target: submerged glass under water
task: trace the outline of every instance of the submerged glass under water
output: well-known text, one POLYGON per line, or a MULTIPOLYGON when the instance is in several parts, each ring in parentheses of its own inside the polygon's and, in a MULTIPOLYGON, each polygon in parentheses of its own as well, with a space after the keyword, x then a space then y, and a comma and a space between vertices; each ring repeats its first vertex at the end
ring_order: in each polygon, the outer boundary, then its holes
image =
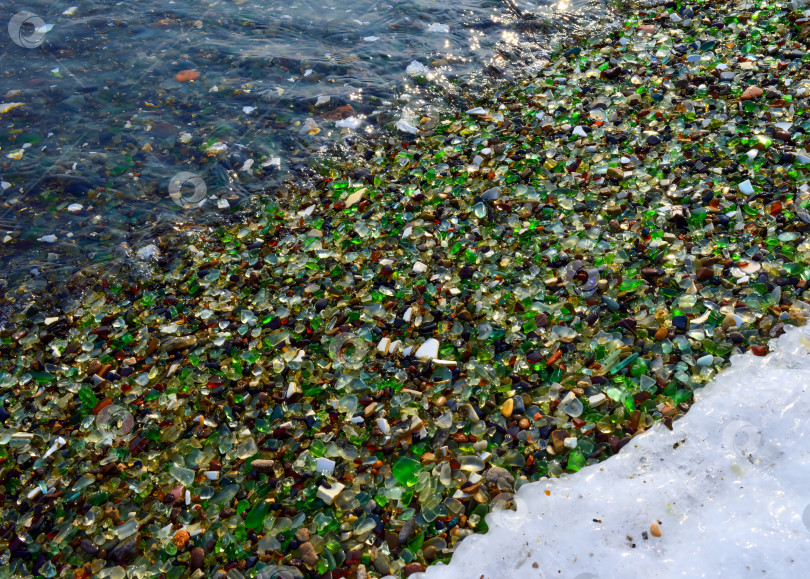
POLYGON ((485 0, 385 2, 366 0, 281 2, 277 0, 104 2, 34 1, 6 15, 11 20, 0 41, 0 250, 4 280, 12 287, 42 292, 49 282, 59 287, 77 275, 104 275, 160 257, 165 235, 235 211, 253 196, 271 188, 288 174, 304 174, 313 163, 312 155, 350 135, 396 134, 395 123, 421 112, 431 95, 464 92, 463 86, 480 88, 515 68, 529 66, 545 53, 552 38, 594 24, 608 12, 601 1, 547 4, 490 2, 485 0), (526 25, 517 13, 542 15, 526 25))

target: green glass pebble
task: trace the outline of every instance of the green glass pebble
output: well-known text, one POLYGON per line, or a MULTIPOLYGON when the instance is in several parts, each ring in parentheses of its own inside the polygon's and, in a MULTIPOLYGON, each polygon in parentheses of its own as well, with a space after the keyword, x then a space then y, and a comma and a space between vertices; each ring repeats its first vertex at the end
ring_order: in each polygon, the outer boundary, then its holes
POLYGON ((632 354, 611 368, 610 373, 615 374, 631 363, 637 358, 638 358, 639 354, 637 352, 632 354))
POLYGON ((87 500, 91 505, 96 506, 100 506, 104 504, 109 500, 110 496, 108 492, 104 491, 93 493, 88 496, 87 500))
POLYGON ((265 501, 261 501, 252 508, 248 513, 245 520, 245 526, 248 528, 257 530, 262 528, 270 508, 270 504, 265 501))
POLYGON ((410 487, 415 485, 417 481, 417 474, 422 466, 418 461, 405 457, 399 457, 394 463, 392 467, 392 472, 394 476, 399 482, 407 487, 410 487))
POLYGON ((619 287, 619 291, 631 291, 643 285, 644 285, 644 281, 639 279, 626 279, 622 281, 619 287))
POLYGON ((582 452, 578 450, 573 450, 568 456, 567 468, 572 471, 577 472, 587 464, 587 460, 582 452))
POLYGON ((407 508, 410 504, 413 499, 414 494, 414 490, 407 490, 401 494, 400 501, 399 501, 402 506, 407 508))
POLYGON ((87 407, 94 408, 98 405, 99 401, 93 392, 88 388, 88 387, 84 386, 79 389, 78 395, 81 400, 87 407))

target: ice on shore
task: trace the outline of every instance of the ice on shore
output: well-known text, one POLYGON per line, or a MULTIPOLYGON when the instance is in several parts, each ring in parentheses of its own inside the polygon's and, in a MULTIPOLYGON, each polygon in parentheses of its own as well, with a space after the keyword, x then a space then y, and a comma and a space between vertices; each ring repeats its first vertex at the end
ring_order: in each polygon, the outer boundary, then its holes
POLYGON ((396 122, 395 127, 399 130, 406 133, 414 134, 418 134, 418 129, 414 126, 407 120, 405 118, 401 118, 396 122))
POLYGON ((430 69, 420 62, 415 60, 413 60, 406 69, 406 74, 413 76, 426 76, 430 73, 430 69))
POLYGON ((351 116, 336 122, 336 126, 342 128, 346 128, 354 130, 358 128, 362 124, 362 120, 357 117, 351 116))
POLYGON ((732 357, 732 366, 701 391, 693 408, 668 431, 661 423, 636 438, 615 457, 570 476, 524 485, 517 494, 518 511, 497 511, 487 516, 488 534, 468 537, 460 544, 449 565, 435 565, 416 577, 431 579, 504 578, 522 577, 572 579, 620 577, 803 577, 810 563, 810 430, 806 417, 810 416, 810 327, 793 328, 769 345, 774 352, 763 358, 749 354, 732 357))

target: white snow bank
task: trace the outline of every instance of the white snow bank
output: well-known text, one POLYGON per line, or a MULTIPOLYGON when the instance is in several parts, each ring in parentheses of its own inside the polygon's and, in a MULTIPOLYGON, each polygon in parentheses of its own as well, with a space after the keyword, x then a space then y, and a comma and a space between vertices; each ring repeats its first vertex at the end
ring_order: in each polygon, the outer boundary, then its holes
POLYGON ((772 354, 758 358, 750 354, 732 357, 732 367, 697 394, 698 401, 684 418, 675 422, 672 433, 659 424, 627 445, 617 456, 570 476, 524 485, 517 494, 518 511, 498 511, 487 516, 490 533, 466 538, 459 546, 449 565, 435 565, 413 578, 545 578, 576 579, 620 577, 805 577, 810 566, 810 377, 810 326, 795 328, 771 343, 772 354), (662 535, 657 539, 649 531, 652 523, 658 524, 662 535))

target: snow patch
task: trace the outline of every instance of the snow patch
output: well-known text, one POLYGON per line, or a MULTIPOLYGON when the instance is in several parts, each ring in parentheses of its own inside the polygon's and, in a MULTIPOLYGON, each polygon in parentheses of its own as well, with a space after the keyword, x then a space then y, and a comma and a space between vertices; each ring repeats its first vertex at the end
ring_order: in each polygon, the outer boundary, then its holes
POLYGON ((448 565, 435 565, 413 579, 509 578, 518 577, 573 579, 579 577, 603 578, 626 576, 649 577, 779 577, 802 576, 810 563, 810 492, 807 488, 810 460, 810 436, 806 418, 810 413, 810 327, 788 329, 787 333, 769 344, 773 352, 764 358, 748 354, 731 357, 731 366, 697 394, 697 402, 685 417, 675 422, 671 432, 658 422, 651 430, 634 438, 618 455, 574 474, 523 485, 516 496, 517 511, 501 510, 487 515, 488 533, 464 538, 448 565))

